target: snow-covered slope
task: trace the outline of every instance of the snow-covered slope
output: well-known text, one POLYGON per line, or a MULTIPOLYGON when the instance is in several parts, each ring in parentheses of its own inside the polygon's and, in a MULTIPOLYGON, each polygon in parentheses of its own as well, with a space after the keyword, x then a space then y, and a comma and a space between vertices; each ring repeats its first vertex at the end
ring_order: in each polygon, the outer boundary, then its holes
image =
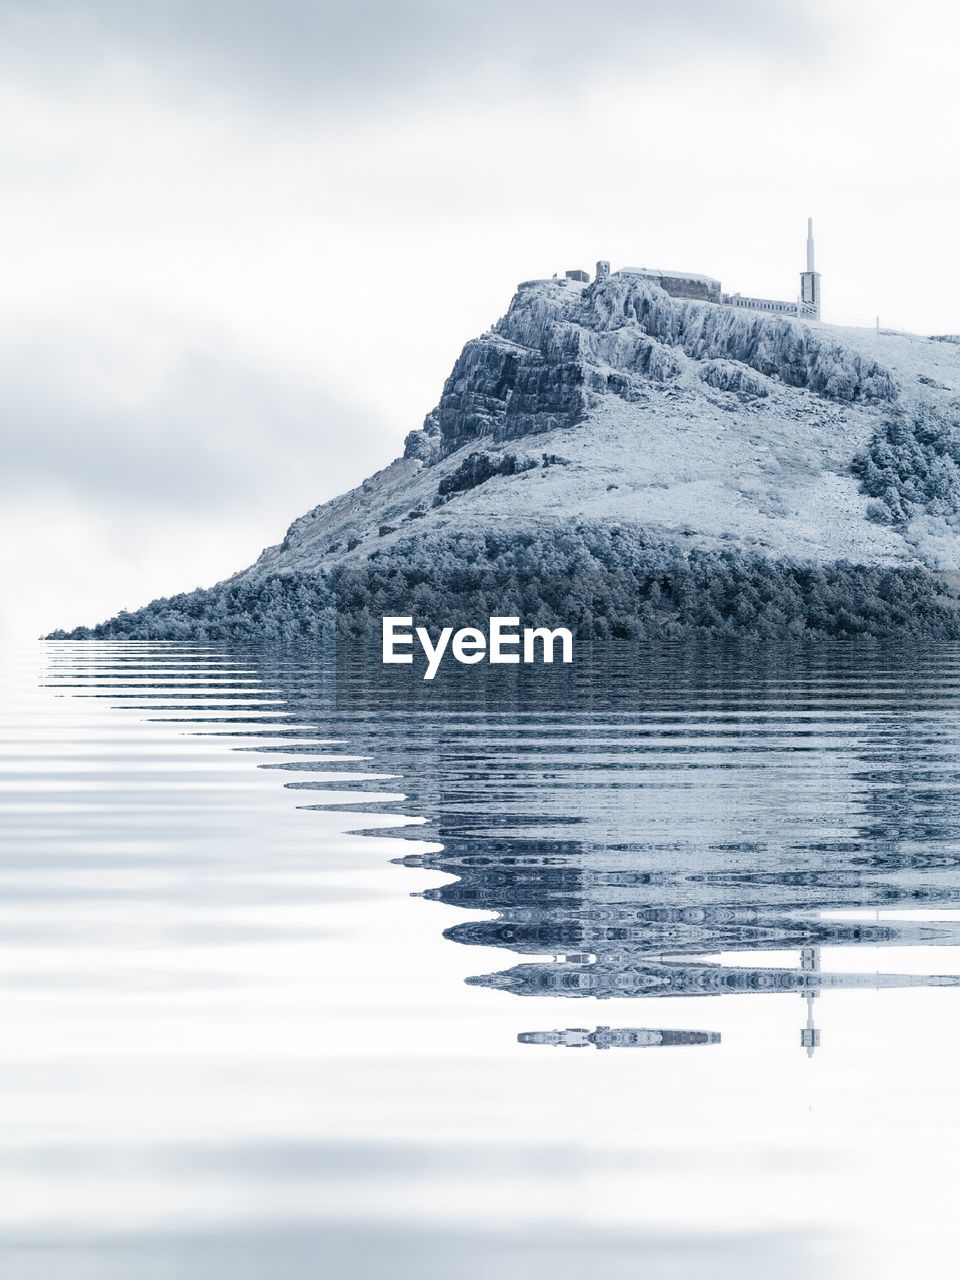
POLYGON ((572 624, 585 636, 893 635, 960 636, 960 596, 948 571, 960 568, 960 346, 957 339, 850 330, 669 295, 648 279, 621 272, 587 285, 562 279, 521 285, 506 314, 487 334, 467 342, 422 429, 408 434, 403 455, 356 489, 305 514, 248 569, 216 587, 150 605, 97 627, 91 634, 178 638, 281 638, 316 633, 322 619, 365 633, 385 614, 411 610, 437 626, 495 611, 572 624))
POLYGON ((423 430, 409 436, 405 455, 347 494, 312 511, 292 524, 283 543, 266 550, 250 572, 324 569, 361 562, 409 537, 470 531, 540 529, 567 521, 632 524, 684 547, 729 547, 806 560, 960 568, 960 539, 942 519, 922 518, 896 525, 867 518, 871 500, 851 466, 891 415, 910 415, 921 401, 942 413, 955 413, 960 390, 960 344, 910 335, 843 329, 671 297, 646 280, 616 275, 587 287, 565 280, 521 287, 503 319, 486 335, 467 344, 423 430))

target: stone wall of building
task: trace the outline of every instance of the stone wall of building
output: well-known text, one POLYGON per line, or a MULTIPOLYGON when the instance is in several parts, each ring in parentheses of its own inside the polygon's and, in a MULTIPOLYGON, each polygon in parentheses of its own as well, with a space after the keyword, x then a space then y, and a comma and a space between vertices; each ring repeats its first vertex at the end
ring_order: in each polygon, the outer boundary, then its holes
POLYGON ((661 275, 658 279, 660 286, 673 297, 689 298, 720 303, 723 299, 720 282, 701 277, 674 275, 661 275))

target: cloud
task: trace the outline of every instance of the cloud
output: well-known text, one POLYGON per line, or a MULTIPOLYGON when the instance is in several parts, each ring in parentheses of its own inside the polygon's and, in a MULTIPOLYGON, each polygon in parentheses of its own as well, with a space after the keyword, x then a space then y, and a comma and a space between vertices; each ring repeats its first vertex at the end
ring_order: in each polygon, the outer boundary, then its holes
POLYGON ((168 0, 163 4, 132 4, 127 0, 33 0, 0 0, 0 45, 9 74, 55 72, 68 81, 84 75, 94 82, 109 67, 120 73, 130 65, 176 81, 192 94, 238 93, 246 97, 346 102, 359 114, 393 98, 412 100, 453 85, 458 93, 496 89, 511 81, 574 96, 580 83, 601 74, 649 75, 667 63, 676 75, 705 57, 762 55, 764 63, 794 63, 828 47, 815 5, 798 6, 751 0, 599 0, 587 7, 578 0, 486 0, 482 5, 453 0, 187 0, 168 0))
POLYGON ((323 498, 352 487, 368 473, 370 456, 386 462, 400 451, 402 440, 369 405, 345 404, 324 376, 273 358, 216 324, 141 306, 82 308, 73 319, 44 313, 0 325, 0 383, 3 387, 3 464, 0 481, 0 636, 31 636, 81 620, 91 622, 154 597, 218 581, 252 562, 264 546, 280 541, 289 522, 323 498))
POLYGON ((389 449, 391 441, 384 425, 370 411, 341 403, 325 384, 266 364, 218 329, 200 327, 194 318, 176 320, 129 309, 97 325, 91 321, 81 330, 47 323, 0 333, 0 378, 4 387, 4 467, 0 476, 0 493, 9 498, 34 488, 48 493, 61 487, 103 504, 159 508, 171 514, 201 507, 206 515, 237 509, 269 492, 281 492, 292 517, 298 501, 312 506, 318 489, 335 488, 359 480, 357 455, 331 448, 331 440, 348 438, 357 443, 357 453, 389 449))

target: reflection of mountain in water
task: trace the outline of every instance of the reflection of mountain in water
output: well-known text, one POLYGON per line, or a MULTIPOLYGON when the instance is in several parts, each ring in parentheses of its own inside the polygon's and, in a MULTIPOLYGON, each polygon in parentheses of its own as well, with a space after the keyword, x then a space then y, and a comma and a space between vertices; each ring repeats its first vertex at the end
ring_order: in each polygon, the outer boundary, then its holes
POLYGON ((805 995, 842 987, 954 985, 955 977, 823 972, 819 962, 820 947, 954 946, 960 938, 960 920, 882 917, 879 911, 905 907, 917 913, 957 905, 960 886, 960 760, 957 748, 956 650, 881 652, 852 646, 770 656, 676 652, 639 661, 585 666, 566 684, 547 672, 511 707, 475 708, 440 729, 444 745, 430 762, 413 765, 433 793, 432 821, 443 851, 408 858, 406 863, 448 873, 456 878, 424 895, 447 904, 495 914, 450 927, 446 936, 462 944, 501 948, 525 960, 471 981, 522 995, 625 997, 787 992, 805 995), (710 958, 729 951, 755 953, 756 962, 710 958))
POLYGON ((623 645, 580 654, 572 668, 454 668, 425 684, 414 669, 381 667, 378 654, 333 664, 314 655, 258 651, 243 654, 261 695, 277 699, 275 717, 304 728, 289 731, 281 758, 264 766, 302 775, 289 780, 305 807, 324 804, 323 791, 353 791, 362 811, 373 779, 391 775, 406 794, 402 812, 426 817, 416 836, 443 845, 434 853, 411 853, 403 862, 450 877, 423 896, 471 912, 445 933, 452 942, 504 951, 504 967, 471 981, 520 995, 624 997, 793 992, 806 996, 841 987, 955 985, 955 977, 821 971, 819 948, 955 946, 960 939, 960 919, 929 917, 960 902, 960 648, 888 649, 850 644, 775 652, 683 649, 640 652, 623 645), (914 915, 891 919, 894 908, 914 915))
POLYGON ((807 973, 801 968, 730 966, 717 963, 699 964, 680 959, 663 962, 632 962, 621 954, 588 966, 565 966, 567 972, 558 971, 558 966, 520 964, 506 973, 479 977, 469 980, 475 985, 494 987, 523 995, 540 995, 612 997, 655 996, 695 996, 752 993, 817 993, 831 989, 959 985, 960 979, 953 976, 927 976, 872 973, 807 973))

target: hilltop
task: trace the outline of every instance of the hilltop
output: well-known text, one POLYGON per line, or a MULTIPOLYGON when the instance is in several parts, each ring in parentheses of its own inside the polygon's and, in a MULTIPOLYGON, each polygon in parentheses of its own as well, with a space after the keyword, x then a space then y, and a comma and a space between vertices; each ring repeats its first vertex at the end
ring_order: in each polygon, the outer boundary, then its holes
POLYGON ((74 635, 217 638, 310 634, 332 619, 357 631, 379 623, 380 612, 414 612, 431 623, 471 621, 495 611, 575 624, 582 634, 667 635, 686 633, 959 634, 950 573, 960 567, 960 340, 851 329, 671 294, 644 274, 623 271, 596 279, 533 281, 520 286, 503 318, 484 335, 467 342, 423 427, 408 434, 402 455, 357 488, 304 514, 254 565, 216 587, 161 601, 74 635))

